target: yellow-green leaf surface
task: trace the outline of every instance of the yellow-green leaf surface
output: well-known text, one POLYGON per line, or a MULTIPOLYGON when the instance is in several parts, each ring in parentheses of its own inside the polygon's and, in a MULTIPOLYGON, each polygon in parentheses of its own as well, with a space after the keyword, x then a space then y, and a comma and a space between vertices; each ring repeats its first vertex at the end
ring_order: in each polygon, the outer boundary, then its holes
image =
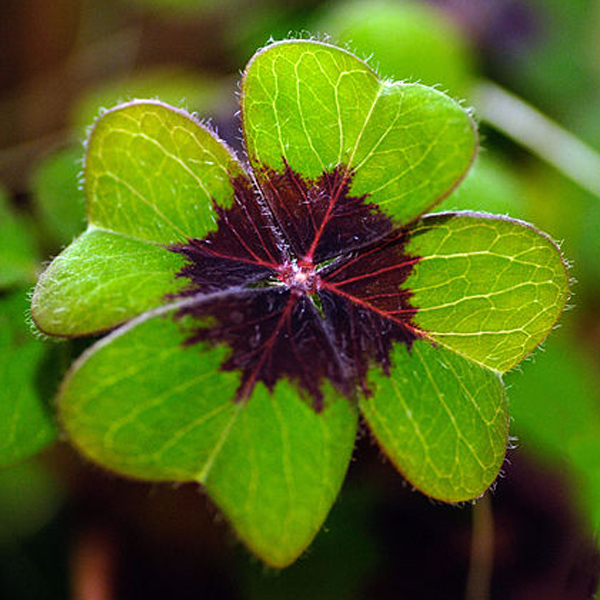
POLYGON ((215 227, 213 202, 226 207, 234 200, 231 178, 242 174, 242 168, 229 151, 215 136, 184 112, 153 101, 136 101, 108 111, 96 123, 90 137, 85 160, 84 173, 89 222, 95 226, 141 239, 167 244, 184 241, 191 237, 202 238, 215 227))
POLYGON ((422 257, 404 286, 412 291, 411 304, 418 309, 414 320, 418 328, 425 332, 426 337, 484 366, 503 373, 523 360, 548 334, 564 308, 568 295, 568 277, 565 264, 555 243, 548 237, 524 222, 480 213, 446 213, 427 217, 411 231, 411 238, 407 248, 410 254, 422 257))
POLYGON ((397 347, 393 357, 393 366, 389 377, 381 375, 375 378, 373 396, 360 401, 361 412, 381 447, 400 472, 417 488, 433 498, 453 502, 471 499, 481 495, 495 479, 503 462, 508 437, 508 414, 504 388, 498 375, 463 358, 451 351, 441 348, 435 348, 425 341, 417 341, 409 352, 403 347, 397 347))
POLYGON ((281 381, 272 394, 262 386, 256 389, 247 406, 240 408, 239 416, 222 450, 216 458, 214 468, 206 475, 205 484, 211 496, 230 518, 238 533, 259 556, 272 566, 282 567, 292 563, 316 535, 340 490, 351 455, 356 433, 356 416, 354 407, 344 398, 331 394, 323 412, 316 413, 311 403, 302 401, 293 385, 281 381))
POLYGON ((50 397, 44 397, 37 378, 38 371, 46 356, 48 347, 41 341, 35 338, 30 330, 26 321, 27 305, 27 294, 24 289, 0 298, 0 467, 11 464, 31 456, 52 442, 57 437, 57 430, 49 407, 50 397))
POLYGON ((215 227, 214 203, 226 208, 233 200, 232 178, 242 175, 241 166, 225 146, 207 130, 185 113, 157 102, 139 100, 107 112, 96 122, 88 144, 84 170, 89 229, 52 262, 38 283, 32 304, 33 316, 40 329, 53 335, 82 335, 109 329, 163 302, 166 296, 182 288, 183 281, 174 278, 182 264, 182 259, 169 251, 166 245, 193 237, 202 238, 215 227))
POLYGON ((339 491, 351 455, 356 431, 356 411, 346 399, 331 396, 320 414, 302 400, 289 384, 281 382, 272 394, 260 385, 246 402, 234 401, 239 375, 218 370, 228 350, 224 347, 185 346, 181 325, 172 321, 172 310, 166 308, 132 322, 101 341, 82 357, 65 381, 58 401, 62 421, 73 443, 90 458, 118 472, 145 479, 201 482, 234 526, 242 540, 267 563, 279 567, 289 564, 301 553, 317 533, 339 491))
POLYGON ((175 278, 183 263, 182 258, 159 245, 103 230, 91 227, 52 262, 40 278, 32 299, 32 314, 36 324, 45 333, 64 336, 82 335, 99 332, 116 326, 143 312, 163 303, 167 294, 176 292, 184 286, 184 280, 175 278))
POLYGON ((409 222, 450 193, 465 174, 474 157, 477 147, 477 138, 473 124, 467 112, 457 103, 438 91, 417 84, 395 83, 380 80, 372 69, 359 59, 344 50, 315 42, 291 41, 273 44, 255 56, 246 69, 242 86, 242 112, 245 137, 250 160, 260 180, 263 168, 283 170, 285 162, 296 172, 311 180, 341 165, 352 178, 351 193, 358 196, 369 193, 369 201, 377 204, 400 224, 409 222))

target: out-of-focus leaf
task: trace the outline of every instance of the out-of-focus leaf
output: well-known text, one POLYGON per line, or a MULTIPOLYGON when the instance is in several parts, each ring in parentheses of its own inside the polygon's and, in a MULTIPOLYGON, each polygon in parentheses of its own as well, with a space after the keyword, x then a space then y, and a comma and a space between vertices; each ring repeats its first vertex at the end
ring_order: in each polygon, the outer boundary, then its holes
POLYGON ((460 186, 440 205, 439 210, 462 210, 479 211, 505 215, 515 218, 526 218, 526 192, 523 183, 501 158, 489 152, 482 152, 478 156, 473 166, 460 186))
POLYGON ((33 174, 32 185, 34 198, 43 226, 52 237, 55 243, 62 245, 69 243, 86 228, 84 192, 80 189, 79 181, 82 165, 83 147, 71 146, 48 155, 39 165, 33 174))
POLYGON ((38 264, 35 247, 30 230, 26 222, 17 216, 10 206, 6 193, 0 187, 0 288, 34 282, 38 264))
POLYGON ((589 43, 597 37, 596 25, 597 7, 586 0, 576 0, 566 3, 562 0, 545 0, 541 2, 532 3, 537 9, 535 13, 537 34, 534 39, 536 43, 532 44, 509 63, 510 69, 505 69, 514 88, 541 108, 555 115, 560 111, 567 113, 573 105, 579 103, 595 85, 595 75, 593 71, 596 62, 589 48, 589 43))
POLYGON ((37 374, 47 353, 47 346, 33 335, 26 321, 28 300, 26 292, 22 290, 0 298, 0 466, 9 465, 30 456, 54 441, 58 433, 49 405, 51 397, 41 397, 37 384, 37 374))
MULTIPOLYGON (((595 96, 589 99, 584 103, 575 104, 570 108, 569 112, 565 117, 565 123, 567 127, 596 150, 600 153, 600 95, 596 92, 595 96)), ((600 45, 598 50, 600 54, 600 45)))
MULTIPOLYGON (((170 105, 183 108, 191 112, 197 111, 206 116, 213 114, 223 102, 228 103, 230 96, 230 85, 222 80, 184 70, 176 66, 168 68, 161 68, 140 73, 129 78, 123 78, 107 82, 92 88, 83 95, 74 105, 71 117, 71 121, 76 130, 83 134, 99 115, 102 109, 109 109, 118 104, 137 99, 156 98, 170 105)), ((183 3, 187 0, 171 0, 175 3, 179 2, 183 3)), ((157 5, 162 0, 156 0, 157 5)))
POLYGON ((577 288, 578 294, 589 293, 600 288, 600 257, 598 235, 600 228, 600 202, 596 197, 582 189, 553 169, 543 164, 537 164, 528 170, 526 180, 526 218, 537 224, 556 239, 560 240, 565 254, 572 261, 571 274, 578 282, 577 288))
POLYGON ((427 85, 436 85, 453 96, 464 97, 468 95, 475 68, 475 61, 466 39, 446 15, 434 7, 420 2, 385 0, 360 0, 351 2, 338 3, 327 9, 315 26, 317 31, 331 35, 334 42, 345 44, 353 51, 364 57, 374 56, 373 63, 382 76, 402 80, 418 81, 427 85))
POLYGON ((534 360, 526 362, 521 369, 506 376, 515 431, 521 450, 529 452, 541 459, 566 469, 575 480, 577 487, 575 493, 580 499, 582 508, 595 528, 600 527, 600 378, 597 367, 571 333, 560 333, 555 335, 545 344, 544 351, 536 353, 534 360))
POLYGON ((62 502, 64 494, 57 480, 42 463, 32 460, 0 470, 0 547, 20 542, 34 534, 45 525, 56 513, 62 502))

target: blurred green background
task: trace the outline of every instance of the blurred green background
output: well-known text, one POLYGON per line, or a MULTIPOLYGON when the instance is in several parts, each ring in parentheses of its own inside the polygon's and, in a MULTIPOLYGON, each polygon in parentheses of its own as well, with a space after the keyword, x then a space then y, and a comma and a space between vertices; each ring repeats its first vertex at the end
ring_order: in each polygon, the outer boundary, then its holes
POLYGON ((494 556, 489 597, 497 600, 581 599, 594 597, 600 571, 600 226, 600 7, 590 0, 413 0, 311 1, 237 0, 2 0, 0 7, 0 599, 150 599, 154 598, 275 599, 465 598, 467 578, 473 574, 471 505, 456 507, 438 505, 408 488, 364 433, 343 491, 317 541, 297 564, 280 574, 267 570, 242 548, 208 502, 195 486, 156 486, 122 480, 84 463, 60 438, 51 405, 61 374, 89 342, 52 342, 34 337, 27 322, 27 297, 45 263, 84 229, 86 216, 79 175, 86 131, 101 110, 132 98, 156 98, 197 113, 237 150, 241 148, 236 92, 239 73, 255 50, 274 38, 310 36, 342 45, 368 60, 382 76, 434 85, 472 106, 480 124, 483 149, 467 181, 438 210, 476 209, 529 220, 558 240, 572 267, 572 304, 548 342, 508 378, 513 441, 502 475, 490 496, 495 534, 488 539, 494 556), (14 419, 15 405, 27 408, 27 419, 14 419), (21 453, 10 450, 20 438, 21 453))

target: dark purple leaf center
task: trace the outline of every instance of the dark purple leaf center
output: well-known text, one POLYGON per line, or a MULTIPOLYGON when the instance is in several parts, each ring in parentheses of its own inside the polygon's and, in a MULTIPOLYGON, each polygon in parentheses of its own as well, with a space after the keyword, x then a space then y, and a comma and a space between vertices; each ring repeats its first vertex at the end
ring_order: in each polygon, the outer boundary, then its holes
POLYGON ((170 249, 184 255, 188 261, 178 276, 189 279, 189 285, 181 295, 197 300, 178 312, 178 317, 192 315, 196 324, 186 343, 227 344, 231 350, 221 368, 242 373, 238 399, 249 398, 255 385, 263 382, 271 391, 280 379, 292 381, 311 398, 317 411, 322 408, 325 382, 349 398, 370 393, 366 373, 375 364, 389 374, 391 344, 402 341, 408 348, 419 335, 411 321, 416 311, 409 303, 411 293, 402 287, 419 258, 406 255, 407 230, 395 229, 390 219, 376 206, 367 202, 367 197, 350 196, 351 175, 339 168, 309 182, 287 167, 282 173, 265 170, 257 172, 258 188, 245 177, 234 179, 234 204, 226 210, 214 204, 218 228, 202 240, 194 239, 170 249))

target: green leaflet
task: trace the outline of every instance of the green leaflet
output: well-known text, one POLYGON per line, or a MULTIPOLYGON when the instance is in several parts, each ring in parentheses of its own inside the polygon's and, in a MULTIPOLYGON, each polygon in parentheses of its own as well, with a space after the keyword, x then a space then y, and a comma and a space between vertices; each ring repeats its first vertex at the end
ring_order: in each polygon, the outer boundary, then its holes
POLYGON ((34 337, 25 320, 27 308, 27 295, 24 289, 0 298, 0 468, 19 461, 34 454, 52 442, 57 437, 57 429, 51 414, 49 403, 50 397, 44 397, 44 391, 39 387, 38 372, 47 355, 47 345, 34 337))
POLYGON ((338 493, 348 465, 356 432, 356 411, 345 399, 332 397, 319 415, 286 383, 281 382, 271 396, 262 385, 256 388, 251 399, 243 403, 233 402, 239 375, 218 370, 227 349, 182 345, 186 333, 170 319, 173 309, 165 308, 132 322, 96 344, 75 366, 65 381, 59 399, 60 414, 69 436, 81 451, 90 458, 120 473, 146 479, 201 482, 232 523, 240 536, 266 563, 280 567, 289 564, 305 549, 319 529, 338 493))
POLYGON ((442 348, 434 348, 428 342, 417 341, 409 353, 403 346, 395 349, 390 377, 380 375, 374 377, 373 396, 360 401, 361 412, 380 445, 395 466, 417 488, 433 498, 453 502, 471 499, 482 494, 496 478, 504 458, 508 433, 508 414, 504 388, 500 379, 496 374, 442 348))
POLYGON ((323 412, 317 414, 311 405, 300 398, 296 389, 287 382, 280 382, 272 394, 262 386, 258 387, 246 406, 240 410, 239 417, 205 481, 207 491, 224 511, 247 544, 271 566, 284 567, 294 561, 316 535, 339 492, 350 460, 357 428, 355 408, 345 399, 331 394, 323 412))
POLYGON ((382 87, 375 74, 365 63, 348 53, 326 45, 304 42, 280 42, 256 54, 245 70, 242 86, 242 113, 245 137, 250 160, 258 169, 262 165, 278 170, 282 169, 284 157, 294 171, 309 179, 313 179, 347 160, 355 148, 368 113, 382 87))
POLYGON ((32 313, 38 327, 49 334, 66 336, 90 334, 108 329, 161 304, 166 296, 181 289, 185 282, 174 278, 184 261, 160 245, 193 237, 203 238, 215 225, 214 203, 227 207, 233 200, 232 178, 243 175, 241 166, 224 146, 207 130, 182 112, 156 102, 147 101, 130 103, 107 112, 95 125, 88 144, 84 172, 90 228, 54 260, 39 281, 32 303, 32 313))
POLYGON ((98 227, 145 240, 168 244, 185 241, 189 237, 202 238, 214 228, 215 217, 213 201, 221 206, 228 206, 233 200, 233 189, 230 179, 243 174, 242 168, 224 145, 210 132, 182 111, 151 101, 139 101, 117 107, 106 113, 97 121, 89 140, 84 169, 85 185, 89 222, 98 227))
POLYGON ((358 196, 369 193, 369 201, 380 206, 400 224, 408 223, 449 194, 465 174, 476 153, 477 138, 472 121, 459 104, 435 90, 416 84, 382 82, 366 64, 344 50, 313 42, 291 41, 273 45, 256 55, 245 70, 242 88, 242 112, 245 138, 250 159, 260 180, 262 167, 282 171, 284 159, 294 171, 309 179, 313 179, 339 165, 346 165, 352 175, 351 194, 358 196))
POLYGON ((207 461, 235 411, 233 400, 238 378, 236 374, 218 372, 226 348, 200 352, 197 347, 183 348, 184 334, 179 326, 163 316, 144 316, 104 338, 85 353, 68 376, 59 398, 59 410, 66 429, 75 444, 92 459, 118 472, 131 476, 155 480, 192 480, 207 461))
POLYGON ((37 326, 47 334, 65 336, 83 335, 104 331, 124 322, 141 313, 163 303, 166 295, 180 290, 186 281, 174 278, 184 262, 181 257, 156 244, 91 227, 55 259, 40 278, 32 300, 32 314, 37 326))
POLYGON ((500 372, 505 372, 520 362, 545 338, 564 308, 568 295, 568 275, 558 248, 551 239, 521 221, 475 213, 447 213, 427 217, 411 231, 411 239, 407 248, 409 253, 422 257, 405 285, 412 293, 411 302, 418 310, 414 321, 428 338, 482 365, 500 372))

